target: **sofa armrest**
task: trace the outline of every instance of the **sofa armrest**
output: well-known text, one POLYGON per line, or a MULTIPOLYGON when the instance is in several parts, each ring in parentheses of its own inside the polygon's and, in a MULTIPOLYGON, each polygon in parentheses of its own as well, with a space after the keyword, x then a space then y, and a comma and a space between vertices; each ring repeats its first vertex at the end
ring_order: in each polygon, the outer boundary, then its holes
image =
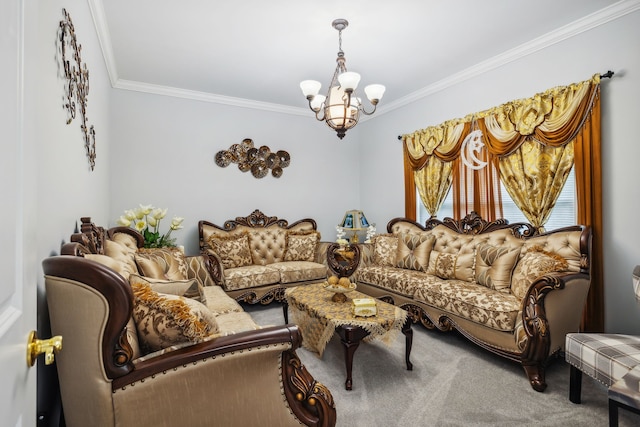
POLYGON ((210 277, 216 285, 223 286, 224 284, 224 268, 220 259, 217 255, 207 252, 209 251, 204 250, 201 254, 203 261, 204 265, 208 272, 210 277))
MULTIPOLYGON (((122 414, 130 414, 131 420, 145 412, 141 405, 146 405, 145 400, 153 401, 148 411, 162 411, 167 407, 167 413, 162 415, 154 414, 150 417, 175 417, 168 408, 176 409, 177 399, 190 403, 187 416, 199 421, 211 417, 223 425, 231 419, 235 423, 243 420, 247 425, 261 421, 261 417, 281 425, 285 419, 295 421, 288 412, 288 405, 297 418, 307 425, 330 426, 335 424, 335 406, 331 394, 324 385, 314 380, 293 351, 301 345, 302 337, 296 325, 286 325, 230 335, 173 351, 136 363, 132 372, 114 379, 112 384, 114 404, 122 414), (235 399, 252 404, 245 407, 229 408, 229 402, 235 399), (261 409, 268 410, 269 414, 260 413, 261 409)), ((181 425, 194 424, 187 419, 179 419, 181 425)))
POLYGON ((524 367, 538 365, 542 363, 553 353, 564 348, 565 337, 568 332, 578 332, 582 314, 590 285, 590 275, 583 273, 565 273, 550 273, 539 278, 530 286, 522 302, 522 320, 527 339, 521 358, 524 367))

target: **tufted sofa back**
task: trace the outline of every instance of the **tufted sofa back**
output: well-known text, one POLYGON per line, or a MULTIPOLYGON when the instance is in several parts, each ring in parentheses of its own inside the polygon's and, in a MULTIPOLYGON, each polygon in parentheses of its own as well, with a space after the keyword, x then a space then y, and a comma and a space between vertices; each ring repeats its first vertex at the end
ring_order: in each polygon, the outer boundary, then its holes
POLYGON ((316 222, 311 219, 304 219, 289 225, 286 220, 279 220, 274 217, 266 217, 260 211, 255 211, 250 217, 237 217, 235 221, 228 221, 221 227, 206 221, 199 222, 200 245, 201 251, 211 249, 210 238, 223 238, 244 233, 248 234, 252 260, 254 265, 266 265, 283 261, 285 252, 288 232, 305 231, 316 231, 316 222), (253 220, 247 218, 255 218, 253 220))
POLYGON ((521 247, 519 259, 523 258, 526 253, 536 247, 548 252, 557 254, 564 258, 568 264, 567 271, 576 272, 589 269, 589 261, 587 255, 591 249, 585 247, 585 240, 589 233, 584 233, 584 227, 576 226, 552 231, 537 236, 532 232, 533 228, 521 227, 517 224, 511 225, 498 221, 491 223, 485 221, 476 216, 471 215, 460 221, 449 221, 441 222, 437 220, 433 220, 425 227, 405 218, 397 218, 390 221, 387 228, 389 232, 395 235, 402 233, 418 233, 431 234, 435 236, 433 250, 443 253, 457 254, 462 255, 473 253, 481 244, 488 244, 497 247, 509 246, 514 248, 521 247))

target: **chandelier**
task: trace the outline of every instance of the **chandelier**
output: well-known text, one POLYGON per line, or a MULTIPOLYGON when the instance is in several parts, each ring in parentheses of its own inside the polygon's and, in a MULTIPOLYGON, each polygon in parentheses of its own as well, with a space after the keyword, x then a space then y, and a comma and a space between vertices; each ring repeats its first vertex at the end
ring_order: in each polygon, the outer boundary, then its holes
POLYGON ((384 94, 385 86, 378 84, 372 84, 365 87, 364 91, 373 108, 370 112, 366 111, 355 91, 361 78, 358 73, 347 71, 344 54, 342 47, 342 30, 348 26, 348 21, 344 19, 337 19, 332 22, 332 26, 339 32, 339 49, 336 61, 337 65, 326 96, 318 94, 322 83, 312 80, 301 81, 300 86, 304 95, 308 100, 310 109, 314 112, 317 120, 326 122, 328 126, 335 130, 341 140, 345 135, 346 131, 354 127, 357 123, 361 112, 366 115, 370 115, 375 112, 377 104, 384 94))

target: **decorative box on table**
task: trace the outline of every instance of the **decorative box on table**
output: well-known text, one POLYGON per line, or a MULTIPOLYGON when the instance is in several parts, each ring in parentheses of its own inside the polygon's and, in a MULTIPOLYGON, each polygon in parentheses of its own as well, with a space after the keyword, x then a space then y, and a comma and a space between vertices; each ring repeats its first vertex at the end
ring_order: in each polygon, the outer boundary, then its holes
POLYGON ((364 317, 375 316, 377 313, 377 308, 375 299, 371 298, 353 298, 352 301, 352 312, 354 316, 359 316, 364 317))

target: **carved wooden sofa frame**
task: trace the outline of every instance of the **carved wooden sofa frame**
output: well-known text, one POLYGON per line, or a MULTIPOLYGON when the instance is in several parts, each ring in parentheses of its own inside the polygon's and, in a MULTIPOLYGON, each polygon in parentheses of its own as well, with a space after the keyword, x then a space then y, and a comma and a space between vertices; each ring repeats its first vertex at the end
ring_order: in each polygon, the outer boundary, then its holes
MULTIPOLYGON (((132 315, 134 301, 131 287, 122 276, 106 266, 84 258, 85 253, 103 253, 105 240, 115 231, 129 233, 137 239, 142 237, 130 228, 117 227, 106 231, 83 218, 81 232, 73 235, 70 242, 60 248, 63 255, 47 258, 42 262, 53 333, 64 336, 65 348, 55 357, 60 379, 63 404, 68 425, 157 425, 158 421, 176 425, 200 425, 220 418, 244 425, 260 423, 262 415, 253 413, 252 402, 267 401, 261 408, 272 408, 279 413, 280 422, 313 426, 334 426, 336 421, 335 405, 330 391, 311 376, 294 351, 301 346, 302 336, 296 325, 275 326, 221 337, 136 361, 132 359, 133 352, 127 337, 126 326, 132 315), (248 366, 259 364, 274 373, 272 366, 276 367, 275 381, 270 386, 271 394, 255 387, 250 379, 242 378, 236 382, 228 372, 228 363, 237 358, 246 358, 248 366), (192 384, 195 378, 204 378, 204 389, 186 387, 185 396, 178 396, 171 392, 172 382, 162 379, 169 372, 178 383, 192 384), (216 400, 217 393, 238 393, 247 404, 240 407, 222 407, 216 400), (190 410, 185 418, 185 404, 190 410), (79 307, 97 307, 91 310, 79 307)), ((245 372, 238 372, 238 377, 247 376, 245 372)))
MULTIPOLYGON (((250 215, 243 217, 237 217, 232 220, 228 220, 221 226, 202 219, 198 224, 199 246, 200 252, 207 260, 206 265, 212 278, 216 284, 222 286, 223 280, 223 269, 220 259, 208 252, 207 233, 204 229, 219 230, 223 232, 232 232, 238 228, 259 229, 275 226, 285 230, 295 230, 301 227, 311 230, 317 230, 317 224, 315 220, 310 218, 301 219, 290 224, 287 220, 272 216, 268 216, 256 208, 250 215)), ((242 289, 225 291, 238 302, 267 305, 273 302, 283 302, 285 288, 319 281, 314 279, 304 282, 265 285, 242 289)), ((317 245, 315 262, 327 266, 326 252, 330 242, 319 241, 317 245)))
MULTIPOLYGON (((501 219, 489 223, 473 212, 459 221, 447 217, 442 221, 435 219, 428 220, 424 226, 405 218, 394 218, 388 223, 387 231, 392 234, 395 223, 408 221, 421 230, 425 231, 434 229, 437 225, 443 225, 460 234, 473 235, 491 232, 495 230, 510 229, 515 237, 525 240, 533 237, 549 235, 565 231, 580 231, 580 271, 550 273, 539 278, 531 285, 522 303, 523 326, 527 337, 524 352, 509 350, 499 344, 499 340, 493 341, 479 338, 467 328, 471 322, 402 295, 396 294, 389 290, 358 282, 358 290, 399 306, 408 311, 414 323, 418 322, 428 329, 437 329, 441 331, 457 330, 468 339, 479 346, 496 354, 521 364, 533 388, 537 391, 544 391, 547 385, 545 379, 545 368, 552 359, 559 356, 564 345, 565 333, 577 331, 582 311, 579 306, 575 329, 567 331, 556 325, 563 323, 562 314, 556 310, 564 304, 571 304, 570 294, 564 295, 558 292, 564 289, 566 284, 574 282, 590 283, 590 261, 592 230, 590 226, 572 226, 540 234, 528 223, 517 223, 509 224, 507 220, 501 219), (552 300, 554 312, 549 312, 546 306, 551 298, 560 298, 552 300), (549 316, 556 317, 550 321, 549 316)), ((586 292, 583 288, 579 293, 586 299, 586 292)), ((502 332, 496 331, 496 336, 502 332)))

